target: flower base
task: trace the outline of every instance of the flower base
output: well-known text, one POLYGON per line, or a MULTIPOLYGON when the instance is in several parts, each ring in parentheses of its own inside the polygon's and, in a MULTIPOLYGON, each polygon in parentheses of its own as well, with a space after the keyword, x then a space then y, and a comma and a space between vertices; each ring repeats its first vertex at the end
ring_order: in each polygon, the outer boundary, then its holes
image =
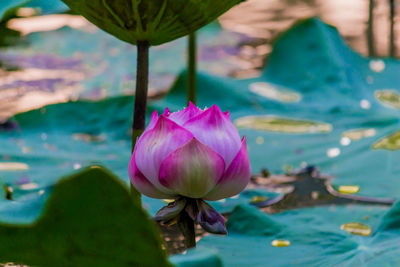
POLYGON ((204 230, 210 233, 223 235, 227 234, 225 223, 225 218, 207 203, 203 200, 184 197, 180 197, 158 211, 154 219, 164 225, 173 225, 177 224, 181 233, 182 233, 185 239, 185 244, 187 248, 195 247, 195 223, 199 224, 204 230))

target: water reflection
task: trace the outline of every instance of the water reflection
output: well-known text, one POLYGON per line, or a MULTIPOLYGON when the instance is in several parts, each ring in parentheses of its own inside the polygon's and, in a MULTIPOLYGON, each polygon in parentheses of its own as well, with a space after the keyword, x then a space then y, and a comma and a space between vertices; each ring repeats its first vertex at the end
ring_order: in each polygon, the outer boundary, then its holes
MULTIPOLYGON (((284 1, 280 0, 248 0, 233 9, 221 17, 221 24, 227 29, 242 32, 252 36, 264 39, 270 44, 277 35, 292 25, 296 20, 307 17, 314 16, 318 16, 324 21, 335 26, 348 43, 357 51, 364 55, 368 55, 368 41, 367 34, 368 30, 369 8, 370 2, 373 2, 372 23, 373 36, 374 45, 372 53, 378 56, 388 56, 390 53, 390 44, 389 46, 391 23, 390 22, 390 15, 391 11, 390 6, 391 1, 361 0, 322 0, 304 1, 288 0, 284 1)), ((394 23, 400 18, 396 14, 397 9, 394 9, 394 23)), ((397 37, 393 39, 397 47, 400 41, 397 37)), ((399 30, 393 26, 395 37, 399 30)))
MULTIPOLYGON (((235 66, 233 71, 222 75, 231 75, 237 78, 247 78, 257 76, 265 65, 276 37, 298 20, 306 17, 317 16, 336 27, 344 38, 355 50, 364 55, 371 53, 380 56, 387 56, 394 51, 394 46, 390 46, 390 38, 399 46, 400 39, 394 38, 397 31, 395 25, 390 23, 390 14, 393 14, 394 22, 399 19, 395 9, 389 9, 393 1, 359 0, 248 0, 219 18, 222 25, 227 30, 242 33, 252 38, 235 37, 239 40, 232 41, 232 35, 225 36, 218 49, 208 44, 199 54, 202 61, 207 54, 212 59, 219 50, 230 51, 223 57, 216 60, 221 69, 226 69, 226 61, 235 66), (374 7, 372 14, 373 20, 369 20, 369 7, 372 2, 374 7), (368 26, 374 34, 369 36, 373 43, 368 44, 368 26), (389 35, 392 29, 395 35, 389 35)), ((79 50, 69 59, 43 53, 28 50, 26 55, 14 54, 0 55, 0 61, 10 64, 5 72, 0 66, 0 121, 16 113, 40 107, 47 104, 63 102, 76 99, 84 89, 82 84, 87 79, 93 80, 93 77, 107 70, 107 62, 101 62, 102 54, 99 52, 94 65, 82 64, 84 58, 79 50)), ((50 15, 30 18, 20 18, 9 21, 8 26, 26 35, 33 32, 50 31, 66 26, 86 32, 96 31, 85 19, 79 16, 63 15, 50 15)), ((282 102, 298 102, 302 95, 266 84, 258 83, 252 85, 250 90, 265 97, 282 102)), ((159 80, 166 79, 172 85, 173 77, 159 77, 149 79, 153 82, 149 92, 159 92, 166 89, 165 83, 159 80)), ((110 85, 104 84, 93 88, 88 98, 95 99, 107 97, 110 85)), ((379 73, 386 68, 382 60, 371 60, 370 69, 379 73)), ((133 81, 128 77, 122 77, 122 88, 129 88, 127 93, 131 93, 133 81)), ((110 49, 110 56, 115 57, 124 52, 125 47, 110 49)), ((367 100, 361 100, 360 105, 363 109, 369 109, 371 105, 367 100)), ((22 16, 31 14, 32 9, 21 9, 22 16)), ((388 95, 377 93, 377 98, 384 102, 381 98, 388 95)), ((373 77, 367 77, 368 84, 373 82, 373 77)), ((215 68, 206 68, 216 74, 215 68)), ((224 36, 228 31, 218 34, 224 36)), ((161 64, 159 70, 166 68, 161 64)), ((55 52, 62 48, 55 47, 55 52)))

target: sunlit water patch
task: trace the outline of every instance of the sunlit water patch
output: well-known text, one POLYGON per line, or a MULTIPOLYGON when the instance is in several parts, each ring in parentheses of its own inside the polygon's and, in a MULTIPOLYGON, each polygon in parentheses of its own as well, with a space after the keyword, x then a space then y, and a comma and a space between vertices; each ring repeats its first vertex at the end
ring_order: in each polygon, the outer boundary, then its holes
POLYGON ((264 82, 257 82, 250 84, 249 89, 252 92, 259 95, 269 99, 287 103, 294 102, 298 102, 302 99, 301 94, 295 92, 288 89, 281 88, 270 83, 264 82))
POLYGON ((385 64, 383 60, 377 59, 379 60, 372 60, 369 62, 369 66, 372 71, 377 72, 382 72, 385 68, 385 64))
POLYGON ((326 151, 327 156, 331 158, 333 158, 339 156, 341 152, 340 148, 334 147, 336 148, 331 148, 326 151))
POLYGON ((398 131, 394 133, 379 140, 373 144, 372 148, 375 149, 379 149, 396 150, 400 149, 400 131, 398 131))
POLYGON ((385 106, 397 109, 400 109, 400 96, 398 92, 395 90, 386 89, 382 90, 376 90, 375 93, 375 97, 385 106))
POLYGON ((300 119, 294 119, 290 118, 269 115, 265 116, 248 116, 240 118, 235 121, 235 125, 239 128, 245 128, 257 130, 262 130, 267 131, 288 133, 301 134, 327 133, 332 131, 332 125, 327 123, 315 121, 300 119))

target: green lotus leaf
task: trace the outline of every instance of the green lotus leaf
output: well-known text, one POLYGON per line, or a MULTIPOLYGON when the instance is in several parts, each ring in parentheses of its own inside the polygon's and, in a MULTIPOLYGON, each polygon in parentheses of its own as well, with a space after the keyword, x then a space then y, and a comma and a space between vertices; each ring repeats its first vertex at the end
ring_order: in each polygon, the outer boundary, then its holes
POLYGON ((103 30, 128 43, 135 44, 139 41, 146 41, 153 45, 159 45, 171 41, 195 31, 209 23, 238 3, 244 0, 135 0, 63 0, 73 11, 82 15, 103 30))
POLYGON ((128 189, 113 175, 103 168, 95 166, 62 180, 56 184, 42 215, 37 221, 30 225, 20 225, 0 224, 0 263, 11 262, 33 266, 98 266, 154 266, 167 267, 171 266, 161 248, 161 241, 160 234, 154 224, 138 202, 132 201, 128 189))

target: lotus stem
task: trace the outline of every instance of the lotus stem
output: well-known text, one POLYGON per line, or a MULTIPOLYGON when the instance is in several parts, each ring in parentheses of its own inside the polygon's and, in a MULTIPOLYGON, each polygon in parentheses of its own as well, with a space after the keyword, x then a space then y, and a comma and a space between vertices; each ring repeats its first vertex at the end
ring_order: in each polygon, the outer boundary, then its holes
POLYGON ((368 52, 370 57, 374 57, 375 55, 374 38, 373 25, 374 17, 373 19, 374 0, 369 0, 369 14, 368 21, 367 36, 368 48, 368 52))
MULTIPOLYGON (((136 89, 135 96, 134 113, 132 129, 132 153, 136 143, 137 138, 142 134, 145 128, 146 112, 147 103, 148 87, 149 61, 149 43, 141 41, 137 43, 137 49, 138 53, 137 58, 137 66, 136 89)), ((134 200, 141 201, 141 196, 139 192, 131 184, 131 195, 134 200)))
POLYGON ((188 60, 187 81, 187 103, 188 105, 190 101, 191 102, 196 105, 196 86, 197 64, 197 55, 196 57, 197 52, 196 37, 196 32, 194 32, 188 35, 188 60))
POLYGON ((195 224, 191 217, 185 212, 181 212, 180 218, 178 222, 178 226, 180 230, 184 237, 184 240, 186 249, 188 249, 196 247, 195 230, 195 224))
POLYGON ((395 5, 394 0, 389 0, 390 4, 390 55, 393 59, 395 57, 396 49, 395 44, 394 27, 395 9, 395 5))

